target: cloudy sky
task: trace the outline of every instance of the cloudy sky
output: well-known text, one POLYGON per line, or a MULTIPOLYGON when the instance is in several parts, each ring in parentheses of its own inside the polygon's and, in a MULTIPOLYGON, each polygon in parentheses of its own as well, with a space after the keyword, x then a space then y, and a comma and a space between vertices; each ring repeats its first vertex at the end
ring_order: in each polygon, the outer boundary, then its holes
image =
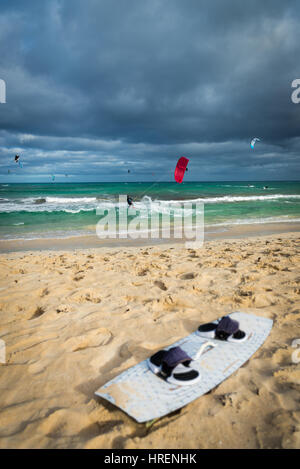
POLYGON ((0 181, 30 182, 49 181, 50 175, 55 174, 57 180, 65 181, 65 174, 69 175, 68 181, 124 181, 128 179, 142 181, 154 179, 171 180, 177 158, 183 154, 190 159, 188 180, 229 180, 300 179, 300 105, 292 102, 292 81, 300 77, 300 0, 253 0, 246 2, 233 0, 0 0, 0 78, 6 82, 6 103, 0 104, 0 181), (13 158, 17 152, 22 156, 23 169, 14 164, 13 158), (253 151, 250 147, 250 139, 255 136, 261 138, 253 151))

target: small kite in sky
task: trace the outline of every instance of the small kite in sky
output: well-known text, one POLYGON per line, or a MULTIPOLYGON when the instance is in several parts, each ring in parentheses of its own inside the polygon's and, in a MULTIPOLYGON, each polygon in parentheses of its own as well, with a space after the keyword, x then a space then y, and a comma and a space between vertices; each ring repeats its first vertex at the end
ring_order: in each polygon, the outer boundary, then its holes
POLYGON ((256 142, 259 141, 260 141, 260 139, 256 137, 252 139, 250 145, 253 150, 254 147, 256 142))
POLYGON ((22 164, 20 160, 20 156, 19 155, 15 155, 15 161, 21 168, 22 166, 22 164))

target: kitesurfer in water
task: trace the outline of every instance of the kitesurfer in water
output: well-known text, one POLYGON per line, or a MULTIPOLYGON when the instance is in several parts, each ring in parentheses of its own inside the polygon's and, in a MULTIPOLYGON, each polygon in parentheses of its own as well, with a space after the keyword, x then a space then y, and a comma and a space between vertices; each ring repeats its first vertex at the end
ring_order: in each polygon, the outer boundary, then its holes
POLYGON ((19 162, 18 161, 20 157, 19 155, 15 155, 15 162, 19 162))
POLYGON ((129 206, 133 206, 133 199, 129 196, 127 196, 127 202, 129 206))

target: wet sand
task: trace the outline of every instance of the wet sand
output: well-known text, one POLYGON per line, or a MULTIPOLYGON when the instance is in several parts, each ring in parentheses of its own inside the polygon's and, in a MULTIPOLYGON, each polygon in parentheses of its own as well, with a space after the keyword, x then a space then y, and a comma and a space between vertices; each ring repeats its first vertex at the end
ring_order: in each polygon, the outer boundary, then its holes
MULTIPOLYGON (((31 239, 31 240, 20 239, 10 240, 0 240, 0 253, 11 252, 39 251, 46 250, 55 251, 60 250, 89 249, 107 247, 105 248, 120 247, 151 246, 155 245, 160 246, 166 246, 171 243, 176 244, 184 244, 184 240, 168 239, 138 239, 113 239, 115 238, 99 239, 96 235, 77 236, 62 238, 31 239)), ((278 234, 292 232, 300 232, 300 223, 271 223, 267 224, 253 224, 249 225, 245 224, 228 226, 205 227, 204 242, 216 239, 235 239, 273 234, 278 234)))

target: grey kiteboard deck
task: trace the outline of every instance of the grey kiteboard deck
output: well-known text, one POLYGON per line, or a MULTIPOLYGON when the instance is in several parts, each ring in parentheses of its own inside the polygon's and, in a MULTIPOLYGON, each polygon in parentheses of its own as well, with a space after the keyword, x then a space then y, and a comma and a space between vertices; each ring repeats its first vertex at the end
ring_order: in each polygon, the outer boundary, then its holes
MULTIPOLYGON (((236 343, 212 339, 208 342, 213 342, 216 346, 207 349, 201 356, 199 360, 193 361, 190 366, 201 374, 200 382, 186 386, 182 386, 171 384, 153 373, 148 367, 147 359, 123 372, 97 390, 95 394, 105 399, 121 409, 138 422, 144 422, 164 416, 184 406, 210 391, 236 371, 254 354, 263 343, 271 331, 273 320, 241 312, 235 312, 228 315, 233 319, 238 321, 240 329, 247 333, 247 339, 241 343, 236 343)), ((200 347, 209 339, 199 336, 196 331, 188 336, 165 348, 165 350, 178 345, 191 357, 195 357, 200 347)))

